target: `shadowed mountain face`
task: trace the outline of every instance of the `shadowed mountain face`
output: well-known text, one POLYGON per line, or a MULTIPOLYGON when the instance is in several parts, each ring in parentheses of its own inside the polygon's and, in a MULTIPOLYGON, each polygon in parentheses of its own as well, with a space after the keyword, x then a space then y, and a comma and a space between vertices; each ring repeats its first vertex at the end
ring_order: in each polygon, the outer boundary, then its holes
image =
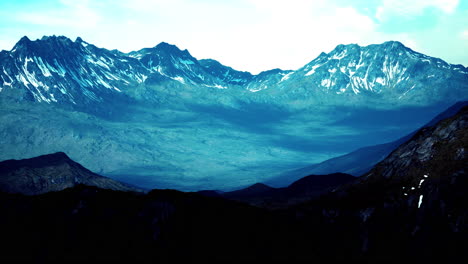
MULTIPOLYGON (((348 153, 360 148, 394 141, 420 127, 445 108, 468 95, 468 71, 464 66, 451 64, 416 52, 397 42, 388 42, 370 46, 340 45, 328 54, 323 53, 300 69, 294 71, 274 69, 255 75, 230 68, 214 60, 197 60, 187 51, 166 43, 128 53, 96 47, 79 38, 73 41, 65 37, 52 36, 33 41, 24 36, 11 51, 0 51, 0 160, 21 159, 63 151, 84 166, 102 175, 147 188, 174 188, 190 191, 206 189, 230 190, 275 178, 285 171, 301 168, 348 153)), ((299 175, 331 173, 323 172, 299 175)))
POLYGON ((111 179, 103 177, 92 172, 70 159, 65 153, 61 152, 23 160, 9 160, 0 162, 0 191, 8 193, 20 193, 29 195, 33 195, 62 190, 81 184, 98 187, 104 189, 108 189, 124 191, 138 191, 138 189, 111 179))

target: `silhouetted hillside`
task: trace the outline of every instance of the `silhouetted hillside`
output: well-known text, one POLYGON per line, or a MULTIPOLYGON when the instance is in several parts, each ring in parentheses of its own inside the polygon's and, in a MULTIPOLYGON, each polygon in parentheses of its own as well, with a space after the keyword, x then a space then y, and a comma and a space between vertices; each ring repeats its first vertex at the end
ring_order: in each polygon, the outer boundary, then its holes
POLYGON ((72 160, 64 152, 60 152, 52 154, 45 155, 29 159, 19 160, 9 160, 0 162, 0 191, 11 193, 19 193, 31 195, 45 193, 53 191, 59 191, 79 184, 83 184, 100 187, 100 188, 127 191, 141 191, 141 190, 111 179, 95 174, 72 160))

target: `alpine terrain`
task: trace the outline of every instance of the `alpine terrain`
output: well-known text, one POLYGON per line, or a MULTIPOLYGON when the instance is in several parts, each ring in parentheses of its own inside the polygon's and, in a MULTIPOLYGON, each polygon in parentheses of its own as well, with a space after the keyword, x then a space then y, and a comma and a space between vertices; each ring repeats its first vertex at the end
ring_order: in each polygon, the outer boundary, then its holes
POLYGON ((95 172, 119 180, 147 188, 175 188, 183 190, 217 189, 230 190, 268 180, 289 171, 345 154, 362 147, 386 143, 399 139, 425 124, 434 116, 456 102, 468 98, 468 69, 461 65, 454 65, 409 49, 401 43, 393 41, 368 46, 340 45, 328 53, 323 53, 299 69, 293 70, 274 69, 256 74, 235 70, 212 59, 197 60, 187 51, 166 43, 128 53, 100 48, 79 38, 74 41, 62 36, 47 36, 34 41, 24 36, 10 51, 0 51, 0 160, 29 158, 50 153, 65 152, 74 160, 95 172))

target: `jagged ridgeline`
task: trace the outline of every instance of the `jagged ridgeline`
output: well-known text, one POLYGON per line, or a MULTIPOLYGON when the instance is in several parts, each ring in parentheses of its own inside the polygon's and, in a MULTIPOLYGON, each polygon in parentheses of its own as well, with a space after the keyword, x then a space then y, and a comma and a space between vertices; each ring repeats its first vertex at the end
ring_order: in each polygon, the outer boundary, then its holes
POLYGON ((275 176, 283 171, 299 168, 350 152, 361 147, 389 142, 397 139, 416 129, 453 103, 466 98, 468 93, 468 69, 461 65, 453 65, 411 50, 400 43, 392 41, 363 47, 356 45, 339 45, 329 53, 324 53, 298 70, 269 70, 256 75, 232 69, 214 60, 197 60, 187 51, 166 43, 128 53, 96 47, 80 38, 73 41, 65 37, 52 36, 33 41, 24 36, 11 51, 0 52, 0 120, 2 124, 0 131, 0 159, 25 158, 61 151, 66 152, 70 157, 96 172, 142 186, 186 189, 219 189, 246 186, 275 176))
MULTIPOLYGON (((362 47, 355 44, 338 46, 328 54, 324 53, 297 71, 277 69, 263 72, 257 75, 235 70, 211 59, 197 60, 186 50, 180 50, 175 46, 163 42, 154 47, 128 53, 99 48, 78 38, 74 42, 67 38, 52 36, 33 41, 24 36, 11 51, 2 51, 0 64, 2 68, 0 75, 3 97, 14 91, 22 90, 22 99, 51 103, 68 103, 81 105, 86 103, 107 101, 113 98, 109 95, 123 93, 134 93, 135 87, 142 84, 151 85, 172 84, 174 88, 182 85, 220 89, 239 88, 237 92, 246 91, 257 92, 253 98, 277 94, 283 97, 294 97, 292 93, 301 91, 300 98, 316 97, 318 92, 323 94, 315 100, 332 100, 325 95, 355 95, 364 93, 368 96, 385 96, 385 103, 389 103, 426 104, 466 96, 468 69, 460 65, 451 65, 440 59, 430 57, 414 51, 395 41, 362 47)), ((365 98, 366 96, 350 96, 349 98, 365 98)))

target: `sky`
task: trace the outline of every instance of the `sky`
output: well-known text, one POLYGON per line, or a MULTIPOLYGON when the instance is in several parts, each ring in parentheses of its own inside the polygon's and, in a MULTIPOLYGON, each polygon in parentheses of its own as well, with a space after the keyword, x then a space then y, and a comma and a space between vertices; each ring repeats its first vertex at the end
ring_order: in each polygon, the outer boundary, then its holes
POLYGON ((235 69, 255 73, 276 68, 297 70, 323 52, 330 52, 339 44, 356 43, 360 45, 376 44, 391 40, 397 40, 416 51, 445 60, 450 63, 468 65, 468 0, 278 0, 54 0, 0 0, 0 50, 11 50, 16 42, 24 35, 34 40, 46 35, 64 35, 74 40, 79 36, 84 40, 99 47, 127 52, 153 46, 164 41, 188 50, 197 59, 213 58, 235 69))

